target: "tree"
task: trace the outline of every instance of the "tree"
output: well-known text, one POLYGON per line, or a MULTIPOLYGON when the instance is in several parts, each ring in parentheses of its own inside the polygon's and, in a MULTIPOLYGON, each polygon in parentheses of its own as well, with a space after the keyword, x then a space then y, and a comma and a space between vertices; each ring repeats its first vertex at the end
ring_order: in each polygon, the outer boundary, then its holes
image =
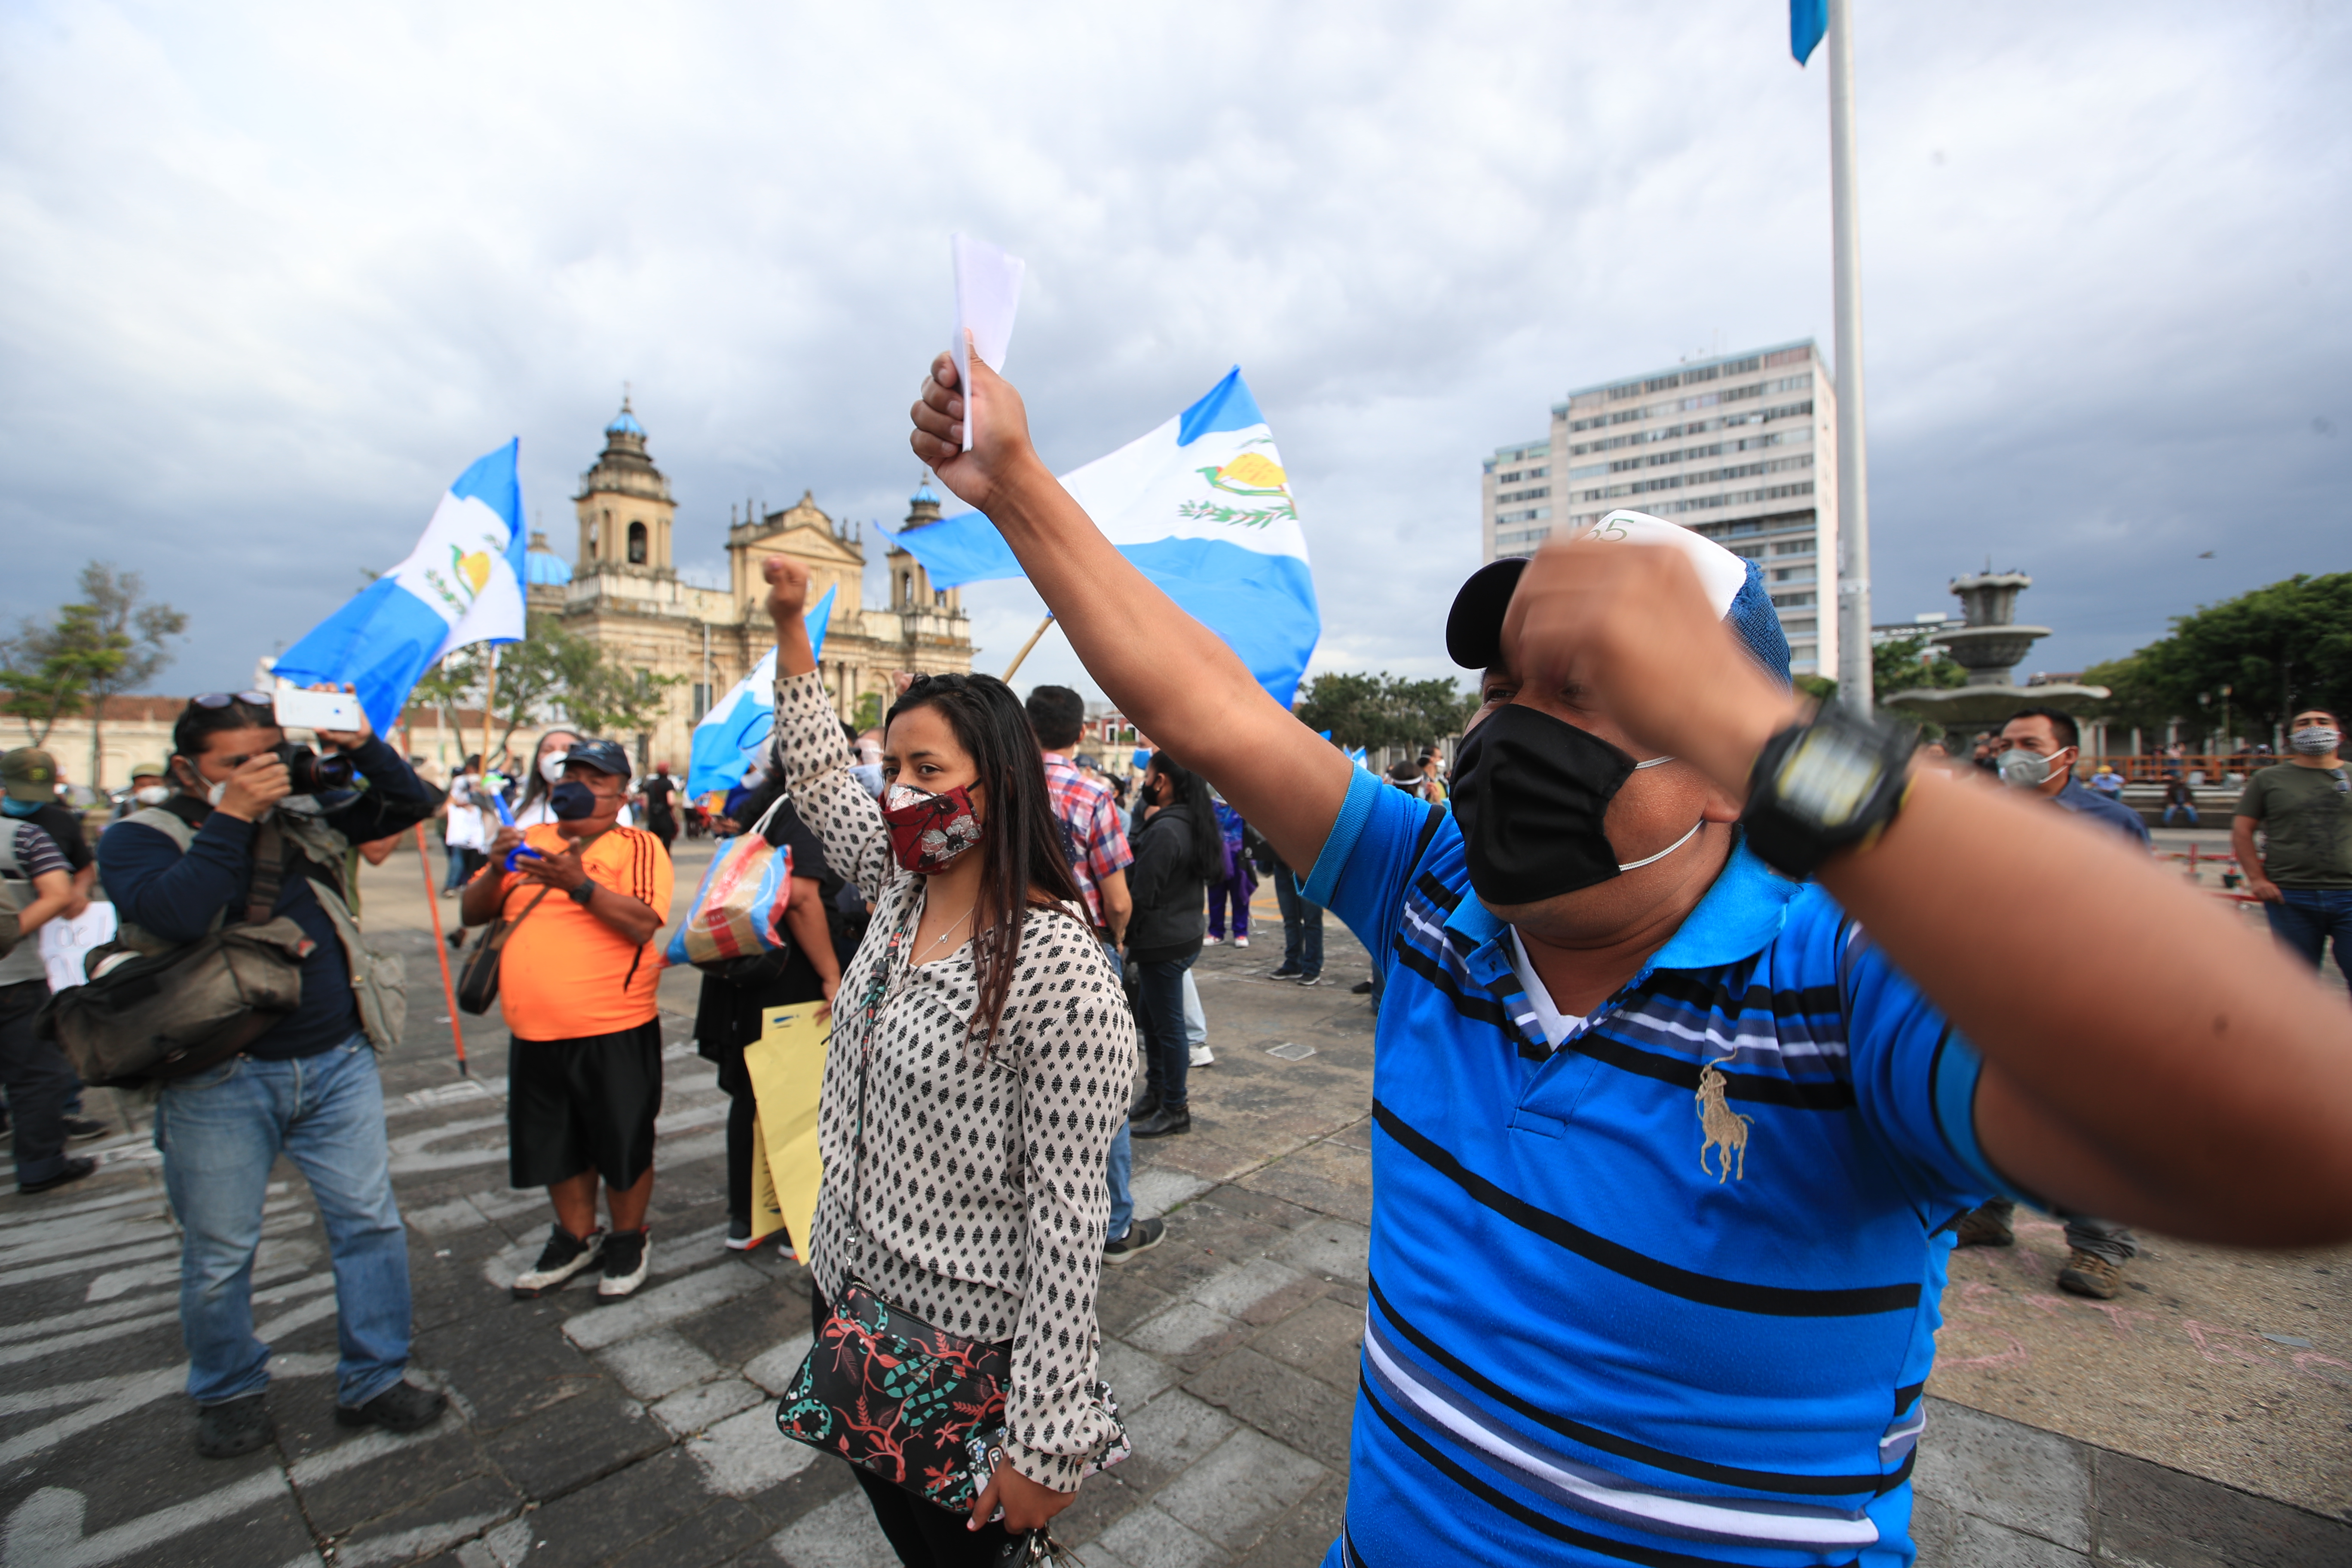
POLYGON ((142 603, 143 577, 137 572, 121 572, 109 563, 92 561, 83 568, 79 581, 83 600, 91 607, 94 629, 102 645, 118 655, 102 668, 93 667, 88 681, 91 722, 90 783, 95 786, 100 777, 105 700, 110 696, 136 690, 151 682, 174 658, 166 639, 184 634, 189 617, 165 603, 142 603))
POLYGON ((44 626, 29 616, 21 622, 18 633, 0 646, 0 681, 6 685, 5 710, 23 722, 29 745, 43 746, 58 720, 82 712, 88 705, 91 683, 121 662, 121 650, 108 647, 100 633, 95 605, 78 604, 61 606, 53 624, 44 626))
POLYGON ((1452 679, 1411 681, 1381 672, 1378 674, 1336 673, 1315 677, 1294 709, 1297 718, 1311 730, 1329 730, 1334 741, 1349 748, 1414 747, 1461 732, 1476 706, 1476 694, 1462 692, 1452 679))
POLYGON ((879 726, 886 710, 880 692, 868 690, 859 696, 851 723, 860 733, 879 726))
POLYGON ((499 647, 495 721, 504 722, 497 751, 509 752, 515 732, 527 725, 557 718, 588 734, 645 734, 667 705, 667 690, 686 681, 685 676, 656 676, 602 649, 595 642, 567 630, 555 616, 534 613, 528 617, 525 639, 499 647))
MULTIPOLYGON (((1965 684, 1966 671, 1948 657, 1928 658, 1929 636, 1926 631, 1873 645, 1873 689, 1878 699, 1910 689, 1956 688, 1965 684)), ((1822 704, 1834 700, 1839 683, 1827 677, 1800 674, 1793 678, 1794 687, 1822 704)))
POLYGON ((2173 632, 2133 654, 2135 701, 2168 719, 2220 718, 2225 684, 2233 728, 2257 732, 2284 722, 2297 707, 2318 705, 2340 711, 2352 700, 2352 572, 2315 576, 2300 574, 2173 619, 2173 632))

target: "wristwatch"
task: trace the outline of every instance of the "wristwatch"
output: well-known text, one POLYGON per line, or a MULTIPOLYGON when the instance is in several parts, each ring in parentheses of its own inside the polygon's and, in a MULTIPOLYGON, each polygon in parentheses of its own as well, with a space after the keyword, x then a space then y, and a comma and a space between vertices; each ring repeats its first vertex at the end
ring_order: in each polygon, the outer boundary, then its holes
POLYGON ((1748 802, 1741 818, 1749 847, 1773 869, 1795 879, 1809 878, 1832 853, 1872 843, 1898 813, 1908 788, 1908 770, 1916 731, 1914 726, 1897 721, 1863 720, 1832 704, 1823 706, 1810 719, 1779 731, 1765 744, 1751 772, 1748 802))
POLYGON ((596 885, 591 880, 584 880, 580 886, 568 891, 567 896, 583 908, 586 908, 593 899, 596 885))

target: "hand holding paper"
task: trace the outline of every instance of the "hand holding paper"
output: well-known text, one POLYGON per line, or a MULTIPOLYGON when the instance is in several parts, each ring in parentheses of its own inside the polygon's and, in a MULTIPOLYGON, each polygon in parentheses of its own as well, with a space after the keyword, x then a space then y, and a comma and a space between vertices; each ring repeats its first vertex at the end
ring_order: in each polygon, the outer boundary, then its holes
POLYGON ((972 450, 977 413, 968 355, 975 352, 984 363, 1002 373, 1013 326, 1025 264, 992 245, 960 233, 951 237, 957 312, 951 349, 965 405, 961 449, 972 450))

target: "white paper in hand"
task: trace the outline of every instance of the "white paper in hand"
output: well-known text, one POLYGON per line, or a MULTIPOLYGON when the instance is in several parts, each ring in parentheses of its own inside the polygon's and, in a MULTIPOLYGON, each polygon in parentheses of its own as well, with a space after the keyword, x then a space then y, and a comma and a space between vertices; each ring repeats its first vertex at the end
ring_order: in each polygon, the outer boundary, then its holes
POLYGON ((1002 374, 1013 325, 1025 264, 986 242, 958 233, 951 237, 955 287, 956 318, 951 349, 965 402, 962 449, 972 449, 976 411, 968 363, 968 349, 978 353, 982 362, 1002 374))

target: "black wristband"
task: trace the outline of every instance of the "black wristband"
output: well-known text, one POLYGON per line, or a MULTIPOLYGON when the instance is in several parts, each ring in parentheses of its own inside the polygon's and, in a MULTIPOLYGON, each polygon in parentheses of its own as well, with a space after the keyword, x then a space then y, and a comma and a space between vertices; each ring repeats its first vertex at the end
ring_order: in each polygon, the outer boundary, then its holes
POLYGON ((1750 773, 1748 801, 1741 817, 1748 847, 1773 869, 1793 879, 1809 878, 1832 853, 1874 841, 1898 812, 1908 784, 1908 767, 1917 731, 1909 723, 1864 721, 1833 705, 1822 708, 1811 719, 1778 731, 1763 747, 1750 773))

